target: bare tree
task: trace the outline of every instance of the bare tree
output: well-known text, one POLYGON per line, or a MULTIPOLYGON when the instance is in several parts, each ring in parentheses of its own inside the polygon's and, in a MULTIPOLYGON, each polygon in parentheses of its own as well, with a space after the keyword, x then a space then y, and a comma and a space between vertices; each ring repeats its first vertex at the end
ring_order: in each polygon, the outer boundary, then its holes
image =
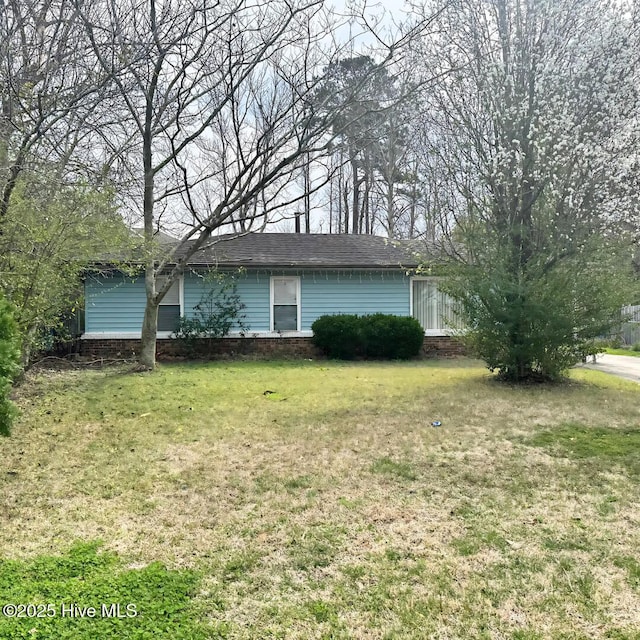
POLYGON ((390 238, 406 236, 412 237, 416 225, 408 219, 416 202, 416 188, 417 174, 412 168, 415 145, 411 139, 411 122, 418 117, 416 95, 412 92, 410 78, 395 77, 386 90, 391 95, 405 96, 395 106, 384 113, 377 128, 378 134, 372 147, 373 155, 373 167, 375 171, 375 191, 380 201, 381 209, 380 224, 390 238))
POLYGON ((358 87, 357 96, 344 116, 344 122, 336 122, 336 144, 332 147, 333 159, 332 188, 343 193, 343 208, 350 211, 341 228, 344 232, 373 234, 382 231, 390 237, 410 236, 416 229, 417 174, 415 164, 416 147, 411 135, 419 129, 410 125, 419 118, 418 99, 424 86, 423 78, 412 69, 396 65, 391 69, 378 68, 371 56, 356 56, 341 60, 329 69, 322 88, 335 100, 340 100, 345 91, 352 92, 358 87), (409 221, 412 214, 415 222, 409 221))
POLYGON ((124 225, 112 208, 113 195, 108 183, 111 157, 95 154, 103 139, 100 125, 115 125, 110 109, 109 78, 97 63, 72 0, 3 0, 0 4, 0 289, 13 305, 21 336, 23 366, 28 366, 32 350, 51 347, 54 334, 61 335, 62 318, 76 305, 79 298, 79 277, 83 266, 108 238, 115 244, 122 236, 124 225))
POLYGON ((77 179, 86 165, 88 151, 94 144, 89 142, 100 103, 106 96, 106 76, 94 63, 83 29, 71 0, 4 0, 0 5, 0 233, 10 205, 11 197, 21 174, 26 171, 36 172, 43 166, 47 175, 57 174, 58 180, 63 180, 70 174, 77 179))
POLYGON ((101 0, 95 1, 75 0, 100 67, 109 74, 118 90, 120 111, 129 123, 136 149, 127 158, 138 167, 140 208, 144 220, 146 305, 142 330, 141 367, 154 368, 158 305, 194 253, 211 242, 214 230, 241 219, 240 230, 269 211, 284 209, 302 197, 287 188, 303 156, 312 157, 328 146, 335 121, 345 111, 347 100, 329 109, 313 100, 322 70, 335 60, 340 52, 331 44, 329 16, 320 0, 274 0, 265 4, 247 0, 222 0, 214 4, 206 0, 101 0), (182 229, 180 242, 168 252, 158 257, 153 243, 154 231, 164 223, 182 229))

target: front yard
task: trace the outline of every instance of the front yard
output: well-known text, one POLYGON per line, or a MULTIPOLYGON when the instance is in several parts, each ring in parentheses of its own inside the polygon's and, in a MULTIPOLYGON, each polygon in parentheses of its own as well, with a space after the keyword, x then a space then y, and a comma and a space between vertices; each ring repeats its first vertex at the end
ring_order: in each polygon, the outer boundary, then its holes
POLYGON ((503 387, 473 361, 397 364, 361 363, 221 363, 161 366, 154 374, 130 374, 117 370, 38 374, 21 387, 19 401, 23 414, 10 439, 0 439, 4 464, 0 522, 0 598, 3 603, 54 603, 53 615, 41 618, 0 617, 0 638, 381 638, 588 638, 639 639, 640 630, 640 386, 592 371, 577 370, 569 385, 521 388, 503 387), (83 607, 114 603, 135 605, 135 617, 61 615, 60 603, 83 607))

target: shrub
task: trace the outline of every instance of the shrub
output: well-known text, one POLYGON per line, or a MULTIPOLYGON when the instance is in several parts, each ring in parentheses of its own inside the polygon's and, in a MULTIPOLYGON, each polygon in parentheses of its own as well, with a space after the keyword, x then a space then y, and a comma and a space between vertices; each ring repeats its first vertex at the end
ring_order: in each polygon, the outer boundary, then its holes
POLYGON ((360 318, 363 343, 365 357, 377 359, 406 359, 417 356, 420 352, 424 337, 423 328, 415 318, 381 314, 374 314, 360 318))
POLYGON ((14 418, 17 414, 17 410, 9 397, 13 381, 20 369, 20 340, 12 306, 7 300, 0 296, 0 434, 8 435, 14 418))
POLYGON ((605 342, 605 348, 618 349, 623 348, 623 342, 621 336, 617 335, 606 339, 602 342, 605 342))
MULTIPOLYGON (((560 261, 544 247, 524 260, 521 250, 500 243, 499 238, 488 237, 484 231, 468 239, 470 256, 482 252, 482 260, 449 267, 442 289, 456 301, 460 310, 460 319, 468 328, 463 338, 469 352, 484 360, 491 371, 497 371, 501 379, 510 382, 542 382, 562 379, 569 368, 582 360, 593 349, 593 341, 616 330, 620 320, 620 310, 625 300, 633 299, 635 284, 621 250, 596 237, 579 250, 571 249, 560 261)), ((563 250, 558 249, 558 255, 563 255, 563 250)))
POLYGON ((207 287, 198 304, 194 306, 194 316, 189 318, 185 317, 180 318, 174 337, 185 345, 190 352, 195 353, 197 341, 204 339, 224 338, 235 324, 242 332, 247 328, 244 322, 246 317, 242 312, 245 307, 238 294, 234 275, 223 273, 214 272, 206 277, 207 287))
POLYGON ((631 350, 636 352, 640 352, 640 342, 637 342, 632 345, 631 350))
POLYGON ((423 342, 424 332, 419 322, 413 318, 382 314, 374 314, 366 316, 348 315, 327 315, 319 317, 312 325, 314 343, 329 357, 343 359, 352 359, 358 357, 377 359, 406 359, 418 355, 423 342))
POLYGON ((324 315, 315 320, 312 326, 314 344, 324 352, 328 357, 349 360, 363 354, 360 322, 357 315, 343 314, 341 315, 324 315))

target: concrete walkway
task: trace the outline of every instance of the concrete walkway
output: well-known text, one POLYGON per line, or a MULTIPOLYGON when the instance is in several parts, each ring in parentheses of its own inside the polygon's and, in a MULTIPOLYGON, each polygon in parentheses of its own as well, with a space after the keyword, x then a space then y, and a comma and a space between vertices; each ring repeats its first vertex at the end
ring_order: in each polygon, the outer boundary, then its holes
POLYGON ((587 364, 578 365, 586 368, 616 375, 640 383, 640 357, 625 356, 604 354, 598 354, 595 363, 592 362, 590 357, 587 364))

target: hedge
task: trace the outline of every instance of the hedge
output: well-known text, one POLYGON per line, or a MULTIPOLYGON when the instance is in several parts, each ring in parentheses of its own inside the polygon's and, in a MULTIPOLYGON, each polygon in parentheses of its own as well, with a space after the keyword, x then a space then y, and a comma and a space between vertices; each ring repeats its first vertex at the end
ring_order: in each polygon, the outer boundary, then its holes
POLYGON ((411 317, 389 315, 380 313, 361 316, 350 314, 320 316, 312 325, 314 344, 324 352, 328 357, 348 360, 356 358, 381 359, 408 359, 418 355, 423 344, 424 332, 419 322, 411 317))

